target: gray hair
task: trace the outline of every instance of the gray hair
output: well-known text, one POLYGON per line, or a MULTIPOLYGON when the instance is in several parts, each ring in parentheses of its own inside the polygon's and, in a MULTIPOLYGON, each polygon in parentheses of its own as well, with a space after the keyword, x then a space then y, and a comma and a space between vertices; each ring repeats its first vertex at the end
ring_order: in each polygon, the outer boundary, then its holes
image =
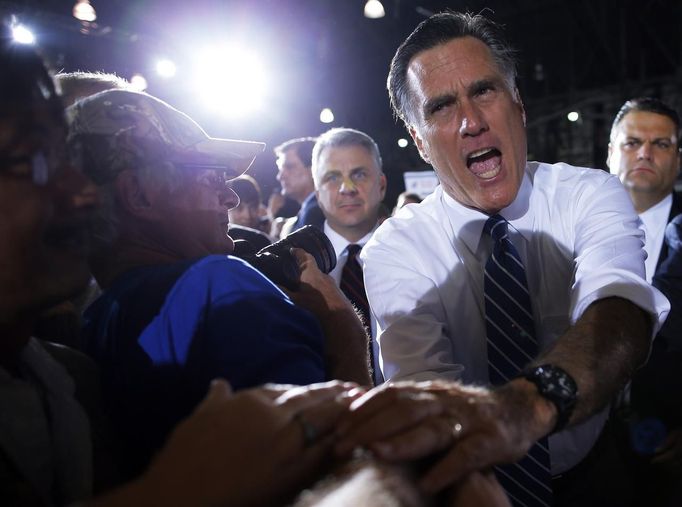
POLYGON ((131 84, 125 79, 112 73, 96 72, 88 72, 79 71, 68 73, 59 73, 54 76, 54 80, 62 98, 65 107, 70 106, 79 100, 88 96, 93 95, 102 91, 113 89, 131 89, 131 84))
POLYGON ((479 14, 448 12, 443 12, 434 15, 420 23, 417 27, 400 46, 392 60, 387 81, 387 86, 392 107, 396 116, 409 125, 415 119, 407 78, 407 74, 410 63, 418 54, 454 39, 468 36, 478 39, 490 49, 494 60, 506 78, 509 88, 514 90, 517 74, 515 51, 505 40, 501 26, 479 14))
POLYGON ((318 137, 312 152, 312 168, 313 178, 315 178, 321 156, 325 149, 335 147, 360 146, 366 149, 373 159, 380 172, 382 172, 382 159, 376 142, 368 135, 358 130, 347 128, 332 128, 318 137))

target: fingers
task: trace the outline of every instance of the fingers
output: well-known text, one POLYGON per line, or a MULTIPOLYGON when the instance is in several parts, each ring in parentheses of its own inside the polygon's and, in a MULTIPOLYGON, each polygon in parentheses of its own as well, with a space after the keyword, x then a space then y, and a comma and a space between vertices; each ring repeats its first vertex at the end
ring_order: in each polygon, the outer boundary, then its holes
POLYGON ((302 271, 306 266, 306 265, 311 263, 316 264, 314 257, 310 254, 304 250, 300 248, 292 247, 290 251, 297 261, 300 268, 302 271))
POLYGON ((369 444, 368 448, 380 459, 390 462, 399 462, 409 460, 416 460, 440 451, 452 445, 454 441, 454 435, 447 421, 442 417, 430 417, 411 429, 388 439, 369 444))
MULTIPOLYGON (((335 448, 338 455, 346 455, 359 446, 363 446, 373 443, 383 442, 386 456, 390 455, 390 450, 400 445, 400 434, 407 433, 406 440, 403 445, 408 448, 416 435, 410 432, 413 427, 428 418, 442 413, 443 409, 437 398, 431 394, 416 390, 398 389, 389 386, 388 388, 372 390, 351 404, 351 411, 338 426, 337 434, 340 438, 335 448)), ((417 433, 417 444, 429 438, 417 433)), ((410 451, 411 455, 419 452, 418 447, 410 451)))
POLYGON ((295 387, 287 390, 280 394, 275 400, 275 405, 283 405, 286 409, 292 413, 296 413, 308 407, 324 401, 336 398, 339 395, 358 388, 357 384, 348 382, 334 381, 295 387))
POLYGON ((234 395, 230 385, 225 379, 215 379, 211 381, 207 395, 194 410, 195 414, 211 412, 222 407, 225 401, 231 399, 234 395))
POLYGON ((515 461, 521 457, 505 451, 503 442, 492 434, 480 432, 472 432, 469 436, 465 436, 439 461, 420 479, 420 487, 426 491, 432 493, 439 491, 477 470, 487 469, 496 464, 515 461))

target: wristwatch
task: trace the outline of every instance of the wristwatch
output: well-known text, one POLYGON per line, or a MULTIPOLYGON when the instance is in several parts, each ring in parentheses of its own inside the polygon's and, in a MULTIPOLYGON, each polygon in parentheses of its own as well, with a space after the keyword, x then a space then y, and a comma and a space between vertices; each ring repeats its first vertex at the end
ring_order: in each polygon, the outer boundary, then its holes
POLYGON ((531 382, 536 386, 540 395, 554 404, 557 410, 557 421, 552 433, 555 433, 564 428, 570 418, 576 403, 578 394, 578 387, 575 381, 566 371, 559 367, 549 364, 544 364, 525 371, 521 374, 522 377, 531 382))

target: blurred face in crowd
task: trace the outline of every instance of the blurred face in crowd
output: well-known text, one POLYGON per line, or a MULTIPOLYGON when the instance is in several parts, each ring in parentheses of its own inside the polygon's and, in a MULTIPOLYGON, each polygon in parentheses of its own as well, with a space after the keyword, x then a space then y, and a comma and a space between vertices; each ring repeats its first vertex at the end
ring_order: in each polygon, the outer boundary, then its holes
POLYGON ((276 177, 282 187, 282 193, 300 203, 302 203, 306 198, 314 189, 314 185, 310 167, 305 166, 293 148, 287 150, 280 155, 277 160, 278 173, 276 177))
POLYGON ((677 134, 674 122, 665 115, 647 111, 631 111, 624 116, 618 125, 613 128, 607 162, 611 173, 617 175, 630 194, 638 212, 642 212, 659 202, 672 192, 674 184, 680 170, 680 157, 677 134))
POLYGON ((367 149, 358 145, 330 147, 323 150, 319 157, 315 177, 318 202, 324 213, 330 227, 350 241, 359 240, 373 229, 377 222, 379 207, 384 197, 386 188, 386 178, 367 149))
POLYGON ((168 183, 159 185, 157 181, 150 180, 143 183, 153 205, 150 211, 153 217, 150 234, 157 235, 157 241, 162 247, 166 248, 171 256, 180 259, 187 259, 214 254, 230 254, 233 250, 233 242, 228 234, 229 220, 229 211, 239 203, 237 195, 227 186, 227 180, 234 175, 214 169, 186 167, 178 168, 177 181, 173 184, 168 183))
POLYGON ((233 208, 229 212, 229 217, 230 223, 252 228, 258 229, 260 224, 260 203, 240 199, 239 205, 233 208))
POLYGON ((511 204, 518 192, 526 164, 526 139, 524 110, 517 91, 498 67, 488 47, 481 41, 472 37, 460 37, 419 53, 413 58, 408 69, 407 80, 410 91, 410 132, 424 160, 433 166, 445 191, 459 203, 491 215, 511 204))
POLYGON ((28 106, 0 107, 0 289, 0 319, 5 322, 18 312, 33 311, 50 306, 73 295, 83 288, 89 279, 87 260, 89 241, 89 222, 98 200, 95 186, 83 175, 71 166, 66 155, 66 129, 57 107, 51 102, 36 99, 28 106))

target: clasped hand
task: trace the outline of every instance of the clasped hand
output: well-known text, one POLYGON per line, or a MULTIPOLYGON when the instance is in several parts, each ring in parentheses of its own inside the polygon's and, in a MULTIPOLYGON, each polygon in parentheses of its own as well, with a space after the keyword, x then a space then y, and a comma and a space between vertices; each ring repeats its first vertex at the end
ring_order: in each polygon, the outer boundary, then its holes
POLYGON ((456 382, 431 381, 418 383, 410 382, 397 383, 372 390, 353 402, 348 413, 343 416, 336 430, 339 439, 334 449, 339 456, 346 456, 359 446, 370 450, 377 458, 391 462, 410 461, 434 455, 440 456, 421 478, 419 485, 425 492, 434 493, 460 481, 476 471, 486 471, 493 465, 518 461, 544 432, 533 420, 533 408, 527 392, 514 386, 493 390, 462 385, 456 382))

